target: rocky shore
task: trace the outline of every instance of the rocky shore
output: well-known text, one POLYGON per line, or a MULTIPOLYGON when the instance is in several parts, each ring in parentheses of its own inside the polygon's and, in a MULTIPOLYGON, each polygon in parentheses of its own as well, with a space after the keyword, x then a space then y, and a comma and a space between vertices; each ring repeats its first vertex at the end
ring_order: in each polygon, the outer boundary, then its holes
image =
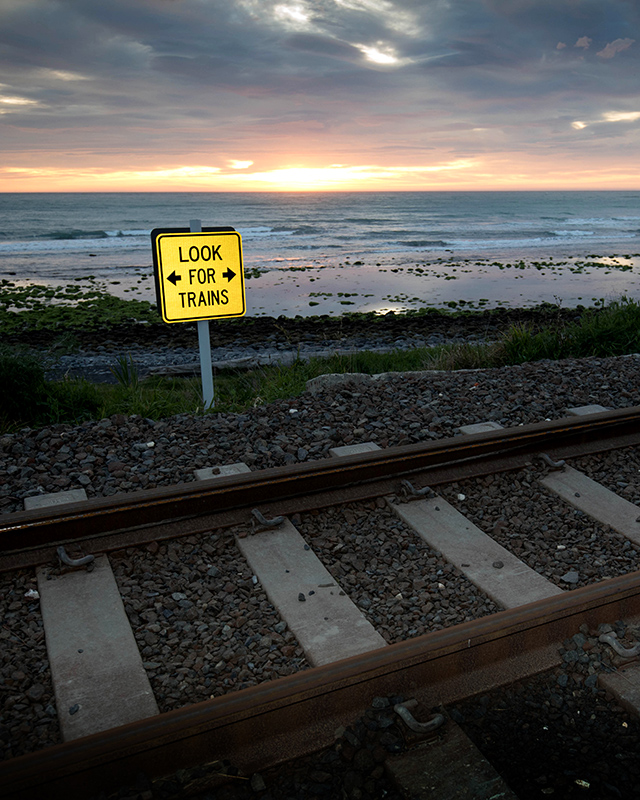
MULTIPOLYGON (((544 305, 528 309, 499 309, 457 313, 428 310, 424 313, 375 315, 371 314, 307 317, 258 317, 210 322, 211 355, 215 368, 246 368, 272 363, 290 363, 297 358, 307 358, 364 350, 381 352, 467 341, 473 342, 495 340, 516 324, 536 330, 544 326, 570 323, 579 319, 584 309, 563 309, 556 306, 544 305)), ((125 324, 94 328, 55 330, 27 330, 4 337, 7 343, 36 349, 46 356, 49 378, 56 379, 65 375, 85 377, 94 382, 112 382, 114 378, 110 370, 118 358, 130 356, 140 375, 156 372, 172 374, 166 367, 180 367, 173 374, 188 374, 199 369, 198 336, 196 326, 188 323, 176 325, 158 324, 125 324)))

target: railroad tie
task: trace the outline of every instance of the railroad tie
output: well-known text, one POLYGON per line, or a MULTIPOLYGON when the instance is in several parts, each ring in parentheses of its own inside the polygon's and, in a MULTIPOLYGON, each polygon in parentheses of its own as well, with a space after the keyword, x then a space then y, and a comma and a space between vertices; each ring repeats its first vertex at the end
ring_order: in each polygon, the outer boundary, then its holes
MULTIPOLYGON (((439 552, 497 604, 506 609, 513 608, 562 593, 561 589, 532 569, 476 526, 443 498, 438 496, 428 499, 404 504, 390 503, 391 509, 431 547, 439 552)), ((503 427, 492 421, 488 421, 460 427, 460 432, 464 435, 482 434, 503 427)))
MULTIPOLYGON (((562 593, 561 589, 536 572, 478 528, 442 498, 436 497, 406 504, 390 503, 391 509, 431 547, 439 551, 482 591, 503 608, 512 608, 562 593)), ((374 442, 335 448, 330 453, 336 456, 346 456, 381 449, 374 442)), ((496 422, 486 422, 463 427, 460 431, 466 434, 483 433, 501 428, 496 422)))
MULTIPOLYGON (((55 575, 46 567, 39 568, 37 573, 41 610, 61 732, 64 742, 154 716, 159 712, 108 558, 103 555, 95 558, 92 572, 81 570, 55 575)), ((46 495, 36 498, 39 507, 62 504, 56 494, 49 504, 46 495)), ((81 498, 75 496, 66 502, 75 502, 81 498)))
MULTIPOLYGON (((600 523, 607 525, 630 540, 636 545, 640 545, 640 508, 572 467, 565 466, 562 471, 553 471, 540 480, 540 483, 563 500, 600 523)), ((600 405, 588 405, 568 409, 568 413, 574 416, 584 416, 599 413, 606 413, 607 409, 600 405)))
POLYGON ((27 511, 55 506, 66 505, 72 503, 86 501, 88 498, 84 488, 70 490, 47 494, 30 496, 24 498, 24 506, 27 511))
MULTIPOLYGON (((391 507, 401 520, 414 530, 427 545, 438 551, 484 593, 503 608, 514 608, 562 593, 561 589, 534 570, 481 530, 443 498, 438 496, 427 499, 403 504, 390 503, 391 507)), ((465 435, 481 434, 502 428, 498 423, 490 421, 461 426, 460 432, 465 435)))
POLYGON ((561 589, 536 572, 482 531, 441 497, 437 497, 404 504, 390 503, 391 509, 432 548, 438 551, 496 603, 506 609, 513 608, 562 593, 561 589))
MULTIPOLYGON (((342 589, 336 580, 327 570, 289 519, 285 517, 272 528, 244 538, 236 538, 237 545, 264 589, 270 601, 296 637, 311 665, 320 666, 384 647, 386 642, 342 589)), ((225 467, 217 467, 203 477, 211 479, 225 475, 225 467)), ((237 471, 250 471, 246 465, 228 465, 237 471)))
POLYGON ((635 544, 640 546, 640 508, 572 467, 565 466, 562 471, 554 471, 540 479, 540 483, 563 500, 594 519, 610 527, 627 538, 635 544))

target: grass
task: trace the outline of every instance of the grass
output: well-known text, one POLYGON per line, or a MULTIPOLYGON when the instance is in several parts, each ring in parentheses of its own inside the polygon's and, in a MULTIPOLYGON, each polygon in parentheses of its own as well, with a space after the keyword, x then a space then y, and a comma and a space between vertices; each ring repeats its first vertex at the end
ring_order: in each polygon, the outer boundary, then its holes
POLYGON ((22 286, 2 278, 0 282, 0 331, 5 334, 28 330, 50 330, 61 331, 71 328, 93 329, 116 324, 136 322, 143 324, 157 322, 159 318, 155 306, 148 302, 134 299, 125 300, 91 287, 69 285, 57 288, 36 284, 22 286))
MULTIPOLYGON (((360 352, 304 361, 299 359, 291 366, 272 366, 246 371, 221 371, 214 376, 215 412, 239 412, 284 398, 293 398, 305 391, 307 381, 322 374, 402 372, 432 369, 449 370, 499 367, 546 359, 616 356, 640 351, 640 303, 622 298, 604 307, 585 310, 579 322, 565 324, 558 320, 536 331, 521 325, 510 328, 498 341, 486 344, 468 343, 385 353, 360 352)), ((11 431, 25 426, 38 427, 56 422, 75 422, 106 417, 117 413, 157 419, 185 413, 203 414, 200 379, 154 377, 141 380, 130 357, 120 356, 111 368, 117 384, 91 384, 84 380, 46 381, 44 364, 28 351, 12 351, 0 349, 0 431, 11 431)))

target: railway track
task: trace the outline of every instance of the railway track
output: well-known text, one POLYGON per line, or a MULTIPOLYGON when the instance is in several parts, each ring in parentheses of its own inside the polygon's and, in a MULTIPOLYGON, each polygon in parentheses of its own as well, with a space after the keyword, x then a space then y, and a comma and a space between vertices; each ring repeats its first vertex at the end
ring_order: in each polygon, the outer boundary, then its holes
MULTIPOLYGON (((103 730, 76 728, 91 700, 73 703, 73 680, 68 693, 55 686, 66 742, 0 764, 0 783, 6 796, 88 797, 136 781, 142 772, 149 781, 198 764, 229 761, 246 775, 334 742, 336 730, 361 716, 376 696, 418 699, 423 710, 443 707, 560 664, 559 648, 580 630, 640 616, 640 575, 627 571, 635 556, 629 553, 619 564, 616 546, 640 549, 640 511, 585 474, 597 472, 597 454, 623 448, 633 455, 640 440, 640 409, 634 408, 458 437, 428 444, 368 451, 285 468, 218 476, 198 483, 8 515, 0 521, 1 570, 37 568, 46 628, 46 594, 70 577, 87 593, 112 570, 105 554, 111 552, 120 590, 125 569, 135 569, 136 552, 162 554, 176 542, 217 541, 208 554, 214 574, 221 548, 236 547, 245 566, 241 596, 231 595, 229 623, 252 616, 246 597, 261 588, 279 612, 296 672, 272 682, 251 674, 239 692, 216 684, 216 698, 176 708, 176 697, 153 698, 159 685, 152 666, 150 689, 134 687, 131 692, 144 700, 138 711, 103 730), (490 486, 503 480, 528 487, 535 499, 553 493, 579 528, 585 518, 600 527, 588 537, 611 538, 597 565, 589 565, 588 546, 570 540, 563 546, 550 536, 546 557, 527 552, 524 520, 505 525, 490 486), (97 555, 94 568, 52 568, 60 546, 97 555), (454 595, 464 591, 471 598, 456 619, 446 620, 454 595), (409 620, 393 629, 382 620, 383 612, 409 620), (573 563, 585 565, 559 574, 567 549, 573 563), (398 591, 390 596, 389 571, 395 574, 398 591), (400 557, 394 548, 396 536, 405 546, 400 557), (370 586, 364 597, 362 580, 370 586)), ((171 592, 179 609, 199 608, 184 592, 171 592)), ((59 634, 62 652, 70 628, 67 615, 59 634)), ((144 673, 145 644, 139 639, 138 667, 144 673)), ((525 494, 520 518, 531 512, 525 494)), ((153 621, 162 640, 164 621, 153 621)), ((219 636, 230 639, 231 624, 219 636)), ((50 605, 65 605, 58 595, 50 605)))

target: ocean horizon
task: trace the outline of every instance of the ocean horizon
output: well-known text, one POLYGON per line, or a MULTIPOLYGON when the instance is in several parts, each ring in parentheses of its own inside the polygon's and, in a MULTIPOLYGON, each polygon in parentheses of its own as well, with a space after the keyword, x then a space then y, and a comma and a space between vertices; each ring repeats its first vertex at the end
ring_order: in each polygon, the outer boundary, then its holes
POLYGON ((640 300, 640 191, 479 191, 313 192, 190 192, 0 193, 0 279, 16 285, 78 286, 106 291, 121 297, 155 301, 150 234, 153 228, 185 227, 195 218, 205 226, 233 226, 242 236, 248 315, 340 314, 351 311, 402 311, 426 306, 463 308, 537 305, 546 301, 571 306, 626 296, 640 300))

